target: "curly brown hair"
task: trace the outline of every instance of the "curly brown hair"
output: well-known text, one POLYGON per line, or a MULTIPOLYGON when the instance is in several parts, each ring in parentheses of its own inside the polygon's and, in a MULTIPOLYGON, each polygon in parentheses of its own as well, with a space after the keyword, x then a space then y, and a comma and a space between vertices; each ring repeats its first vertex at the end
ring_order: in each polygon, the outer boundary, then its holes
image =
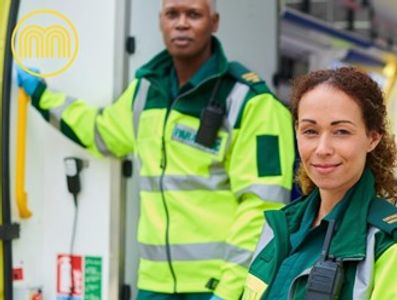
MULTIPOLYGON (((361 109, 367 132, 374 131, 379 133, 383 136, 375 149, 367 154, 366 165, 373 171, 375 178, 375 188, 378 195, 387 199, 393 203, 397 203, 397 190, 393 171, 396 167, 397 163, 397 151, 394 136, 390 133, 386 107, 383 94, 377 83, 366 74, 354 67, 343 67, 337 69, 323 70, 315 71, 297 78, 293 84, 291 108, 295 124, 298 119, 298 109, 300 101, 305 93, 312 90, 317 86, 321 84, 326 84, 348 95, 358 104, 361 109)), ((308 194, 314 189, 315 185, 309 177, 300 163, 296 178, 304 194, 308 194)))

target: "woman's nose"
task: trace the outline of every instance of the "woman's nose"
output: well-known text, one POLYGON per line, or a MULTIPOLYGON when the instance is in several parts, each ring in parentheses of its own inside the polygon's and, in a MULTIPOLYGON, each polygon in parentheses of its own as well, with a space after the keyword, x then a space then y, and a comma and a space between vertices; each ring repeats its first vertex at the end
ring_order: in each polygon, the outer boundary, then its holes
POLYGON ((333 144, 331 138, 327 135, 323 135, 318 139, 318 143, 316 149, 316 154, 319 155, 323 156, 332 154, 334 150, 333 144))

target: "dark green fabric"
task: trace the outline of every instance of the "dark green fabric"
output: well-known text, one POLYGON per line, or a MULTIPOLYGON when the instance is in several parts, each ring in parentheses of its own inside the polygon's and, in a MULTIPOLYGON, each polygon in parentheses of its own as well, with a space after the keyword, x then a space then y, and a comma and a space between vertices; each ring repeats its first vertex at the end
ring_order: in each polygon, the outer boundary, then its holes
POLYGON ((203 108, 207 106, 218 78, 222 78, 220 87, 216 96, 217 103, 225 106, 226 97, 230 92, 235 82, 235 80, 227 74, 228 66, 228 62, 225 56, 220 42, 214 37, 212 40, 212 55, 183 87, 179 87, 179 84, 176 72, 172 62, 172 59, 167 50, 163 51, 146 64, 139 69, 136 74, 137 78, 146 78, 151 84, 144 110, 158 108, 170 108, 171 104, 173 109, 183 114, 199 118, 202 112, 203 108), (173 103, 176 98, 179 100, 173 103))
POLYGON ((397 207, 393 205, 389 202, 383 199, 377 199, 372 202, 369 215, 368 216, 368 222, 376 227, 381 229, 391 235, 397 231, 397 222, 387 222, 387 217, 394 216, 394 214, 397 218, 397 207))
POLYGON ((257 136, 257 169, 259 177, 272 176, 276 176, 281 175, 281 169, 280 156, 279 143, 278 136, 266 135, 257 136))
MULTIPOLYGON (((330 256, 343 259, 345 280, 342 289, 341 299, 351 299, 355 273, 357 264, 365 258, 368 226, 367 219, 373 201, 377 201, 375 195, 375 181, 371 171, 366 169, 357 184, 351 188, 334 208, 321 222, 315 229, 310 226, 315 218, 318 208, 320 199, 318 189, 315 189, 312 193, 297 200, 277 212, 265 212, 269 226, 273 229, 274 237, 255 259, 250 268, 250 273, 270 285, 262 299, 286 299, 293 278, 312 266, 319 257, 328 222, 331 218, 336 220, 336 226, 330 249, 330 256), (287 246, 284 240, 288 237, 287 246), (276 242, 284 239, 283 243, 276 242)), ((391 236, 384 231, 376 235, 375 253, 376 258, 393 244, 391 236)), ((303 299, 306 291, 307 275, 298 278, 293 286, 294 294, 293 299, 303 299)), ((389 215, 393 214, 393 209, 384 215, 389 215)))
POLYGON ((180 293, 170 294, 154 292, 143 290, 138 290, 138 294, 137 295, 136 300, 207 300, 211 298, 212 297, 212 293, 180 293))
POLYGON ((226 98, 237 81, 248 85, 250 89, 244 101, 236 122, 234 127, 240 129, 243 109, 253 97, 259 94, 267 93, 277 99, 270 91, 263 79, 256 83, 248 81, 243 78, 244 74, 251 73, 248 69, 236 62, 228 62, 221 45, 217 38, 213 37, 212 42, 212 55, 209 59, 193 76, 183 87, 180 87, 170 54, 165 50, 160 53, 136 71, 136 79, 145 78, 151 82, 151 86, 144 109, 167 108, 173 105, 172 109, 184 114, 199 118, 201 115, 203 108, 207 106, 208 102, 211 97, 215 84, 219 78, 222 78, 220 87, 216 97, 216 102, 225 108, 226 98), (173 100, 177 98, 179 100, 174 103, 173 100))
POLYGON ((281 262, 288 254, 290 250, 289 239, 289 233, 285 214, 281 210, 265 211, 265 218, 269 225, 274 231, 274 237, 270 243, 260 252, 250 267, 249 272, 257 277, 263 279, 266 283, 270 282, 275 275, 281 262))
POLYGON ((62 120, 61 119, 60 128, 61 132, 67 137, 78 144, 84 148, 86 148, 86 147, 77 136, 73 130, 62 120))
MULTIPOLYGON (((312 225, 317 215, 320 203, 319 193, 315 192, 309 196, 299 228, 296 232, 292 233, 290 238, 291 250, 288 257, 284 259, 279 268, 276 276, 267 292, 267 299, 287 299, 288 295, 289 287, 297 276, 312 266, 319 259, 328 223, 323 221, 319 226, 313 228, 312 225)), ((349 202, 349 198, 343 198, 323 220, 340 220, 343 216, 344 210, 349 202)), ((298 281, 296 291, 301 294, 296 294, 296 298, 304 297, 306 291, 299 287, 301 286, 304 288, 307 278, 304 277, 298 281)))
POLYGON ((266 93, 271 94, 275 96, 270 90, 263 79, 258 77, 259 78, 258 82, 254 82, 246 80, 244 77, 245 74, 250 73, 252 72, 244 66, 237 62, 231 62, 229 65, 228 73, 237 80, 241 82, 249 85, 256 94, 261 94, 266 93))
POLYGON ((45 83, 46 82, 41 81, 38 85, 33 94, 31 98, 32 100, 32 104, 40 113, 46 121, 49 121, 49 112, 50 111, 41 109, 39 105, 40 99, 47 87, 45 83))

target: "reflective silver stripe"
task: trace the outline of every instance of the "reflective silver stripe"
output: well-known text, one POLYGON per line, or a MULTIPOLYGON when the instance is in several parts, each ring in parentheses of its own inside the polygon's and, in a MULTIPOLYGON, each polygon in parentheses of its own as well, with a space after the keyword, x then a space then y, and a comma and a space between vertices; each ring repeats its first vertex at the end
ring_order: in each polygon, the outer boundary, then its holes
POLYGON ((288 295, 288 300, 293 300, 294 298, 295 289, 294 286, 297 281, 298 278, 309 275, 313 267, 309 267, 302 272, 293 279, 289 288, 288 295))
POLYGON ((226 255, 224 260, 228 262, 248 268, 250 263, 252 259, 253 252, 248 250, 233 246, 229 245, 227 245, 226 250, 226 255))
MULTIPOLYGON (((209 177, 205 177, 185 175, 168 175, 164 176, 163 181, 163 191, 181 191, 204 190, 230 190, 230 187, 228 179, 224 174, 214 174, 209 177)), ((160 192, 160 176, 141 176, 139 180, 140 187, 141 191, 160 192)))
MULTIPOLYGON (((97 122, 95 122, 94 134, 95 144, 97 149, 102 155, 107 156, 112 155, 112 152, 109 150, 100 133, 97 126, 97 122)), ((101 114, 101 110, 97 112, 96 118, 101 114)))
POLYGON ((272 229, 266 222, 263 227, 262 232, 261 234, 258 242, 251 262, 253 262, 257 256, 265 247, 273 238, 274 236, 274 234, 272 229))
POLYGON ((237 197, 239 197, 244 194, 249 193, 255 194, 256 195, 260 198, 265 201, 271 201, 283 203, 289 203, 290 199, 290 194, 291 194, 290 190, 287 189, 278 185, 266 185, 254 184, 237 192, 237 197))
POLYGON ((60 125, 63 112, 74 102, 78 99, 70 97, 67 96, 63 104, 57 107, 51 108, 49 111, 50 117, 50 121, 49 121, 55 128, 60 129, 60 125))
POLYGON ((375 234, 380 230, 374 227, 370 227, 367 237, 367 241, 366 254, 365 260, 361 261, 357 266, 356 271, 354 282, 353 293, 353 299, 358 299, 363 300, 370 299, 373 286, 373 282, 375 262, 375 234))
POLYGON ((241 83, 237 82, 228 96, 226 102, 228 112, 227 115, 227 126, 226 126, 229 130, 233 129, 239 115, 242 106, 247 95, 249 91, 249 86, 241 83))
POLYGON ((133 121, 135 137, 136 139, 138 136, 138 131, 140 115, 144 109, 150 85, 149 81, 143 78, 140 80, 139 89, 133 103, 133 116, 134 120, 133 121))
MULTIPOLYGON (((212 243, 188 244, 170 245, 170 252, 172 261, 189 261, 212 260, 222 260, 240 265, 246 267, 247 267, 252 256, 252 252, 235 246, 220 242, 214 242, 212 243)), ((167 261, 166 249, 166 245, 151 245, 140 243, 139 248, 141 258, 153 261, 167 261)))

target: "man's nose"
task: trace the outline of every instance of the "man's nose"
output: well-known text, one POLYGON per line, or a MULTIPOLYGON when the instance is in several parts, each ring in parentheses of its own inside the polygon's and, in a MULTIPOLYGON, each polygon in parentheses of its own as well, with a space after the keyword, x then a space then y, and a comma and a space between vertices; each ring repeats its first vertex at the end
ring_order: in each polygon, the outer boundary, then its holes
POLYGON ((176 27, 179 29, 183 29, 188 27, 189 25, 187 16, 184 14, 180 14, 177 20, 176 27))

